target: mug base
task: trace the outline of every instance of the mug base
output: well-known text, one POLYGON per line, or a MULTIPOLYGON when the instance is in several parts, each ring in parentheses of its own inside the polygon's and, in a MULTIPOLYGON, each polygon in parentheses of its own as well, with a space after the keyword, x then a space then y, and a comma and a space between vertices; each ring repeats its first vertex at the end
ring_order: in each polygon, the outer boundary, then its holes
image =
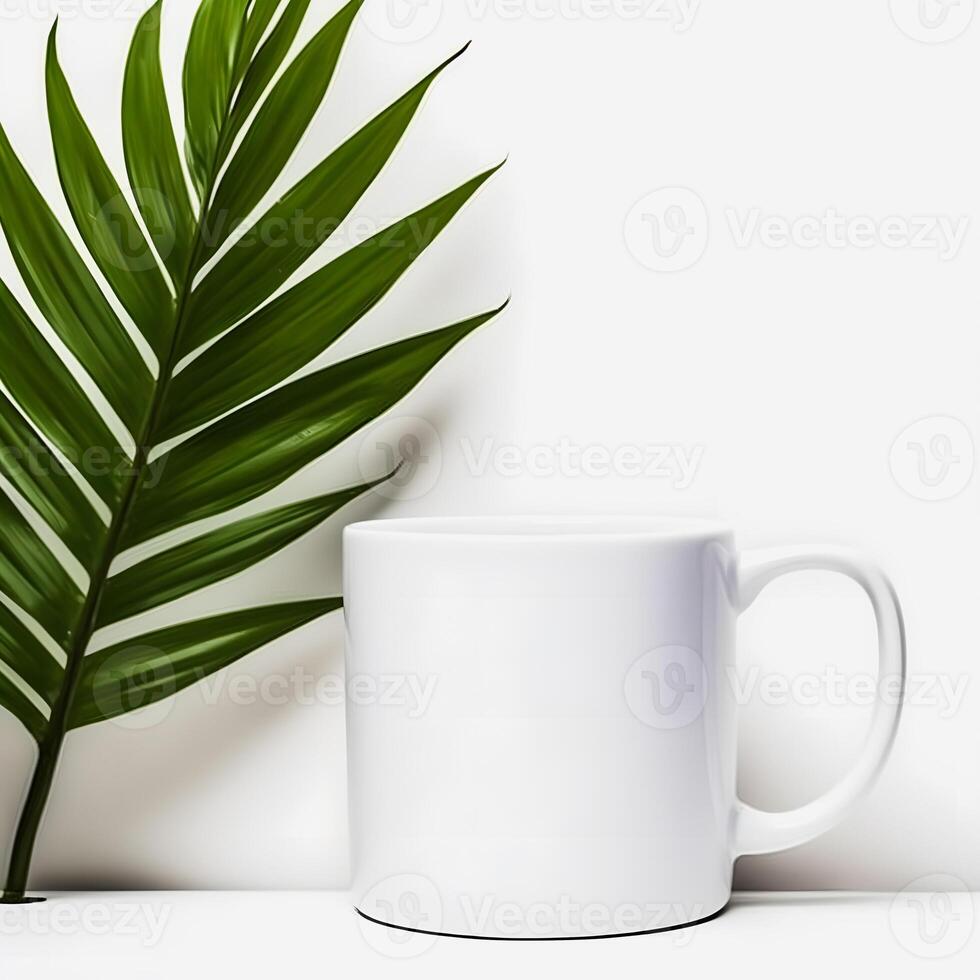
POLYGON ((728 908, 731 903, 730 897, 721 907, 706 916, 686 922, 676 923, 668 926, 631 932, 600 934, 589 934, 565 936, 507 936, 485 935, 474 933, 459 933, 420 929, 386 922, 365 913, 354 905, 354 911, 364 919, 376 925, 405 932, 437 937, 492 941, 502 941, 551 942, 610 939, 644 936, 675 931, 689 928, 709 922, 721 916, 728 908))

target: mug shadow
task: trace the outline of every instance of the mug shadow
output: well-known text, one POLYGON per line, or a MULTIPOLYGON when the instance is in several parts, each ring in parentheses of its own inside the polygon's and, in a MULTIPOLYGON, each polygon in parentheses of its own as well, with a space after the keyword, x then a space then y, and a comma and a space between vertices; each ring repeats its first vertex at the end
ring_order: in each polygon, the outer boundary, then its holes
POLYGON ((756 908, 773 906, 792 907, 822 906, 827 907, 835 905, 874 904, 881 902, 881 894, 866 892, 830 891, 818 891, 801 893, 795 892, 747 892, 734 892, 728 907, 730 911, 740 908, 756 908))

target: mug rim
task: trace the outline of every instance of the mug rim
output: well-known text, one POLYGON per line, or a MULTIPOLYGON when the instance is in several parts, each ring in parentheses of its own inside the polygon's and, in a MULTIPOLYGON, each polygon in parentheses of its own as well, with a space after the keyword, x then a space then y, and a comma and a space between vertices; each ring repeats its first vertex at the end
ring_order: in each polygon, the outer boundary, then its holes
POLYGON ((441 539, 546 541, 567 540, 616 540, 697 541, 715 539, 732 534, 732 529, 723 522, 706 518, 667 515, 555 514, 431 516, 377 519, 352 523, 344 528, 344 537, 380 536, 385 535, 401 538, 441 539))

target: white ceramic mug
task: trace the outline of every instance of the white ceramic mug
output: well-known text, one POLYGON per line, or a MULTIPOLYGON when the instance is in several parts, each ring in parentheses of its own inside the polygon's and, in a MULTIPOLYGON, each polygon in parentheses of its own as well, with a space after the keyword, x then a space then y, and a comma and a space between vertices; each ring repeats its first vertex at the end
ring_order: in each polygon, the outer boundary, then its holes
POLYGON ((344 589, 347 627, 349 778, 354 904, 361 914, 384 924, 439 934, 529 939, 638 933, 699 922, 720 912, 730 899, 733 861, 740 855, 775 851, 808 841, 841 820, 881 769, 896 733, 906 669, 900 604, 884 575, 871 563, 837 549, 787 548, 738 554, 731 531, 708 522, 673 519, 591 518, 464 518, 375 521, 348 526, 344 535, 344 589), (736 796, 736 697, 732 682, 737 617, 775 577, 802 569, 828 569, 851 577, 867 592, 877 620, 880 677, 895 677, 899 696, 877 701, 866 746, 845 778, 824 796, 794 811, 769 814, 749 806, 736 796))

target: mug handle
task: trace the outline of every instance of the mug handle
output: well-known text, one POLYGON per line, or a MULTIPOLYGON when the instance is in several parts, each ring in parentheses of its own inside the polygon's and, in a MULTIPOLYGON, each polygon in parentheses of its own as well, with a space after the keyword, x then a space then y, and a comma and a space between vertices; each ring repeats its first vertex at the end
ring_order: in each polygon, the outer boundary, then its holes
POLYGON ((877 624, 879 696, 875 704, 869 735, 857 760, 839 783, 819 798, 799 808, 782 812, 761 811, 736 798, 732 839, 734 856, 773 852, 796 846, 817 837, 839 822, 873 783, 883 767, 895 738, 906 682, 906 654, 904 626, 899 602, 891 583, 876 566, 854 553, 841 549, 776 548, 747 552, 739 557, 737 604, 739 614, 748 608, 766 585, 779 576, 802 570, 825 570, 843 574, 858 583, 870 598, 877 624), (881 679, 890 675, 899 676, 898 695, 891 704, 881 697, 881 679))

